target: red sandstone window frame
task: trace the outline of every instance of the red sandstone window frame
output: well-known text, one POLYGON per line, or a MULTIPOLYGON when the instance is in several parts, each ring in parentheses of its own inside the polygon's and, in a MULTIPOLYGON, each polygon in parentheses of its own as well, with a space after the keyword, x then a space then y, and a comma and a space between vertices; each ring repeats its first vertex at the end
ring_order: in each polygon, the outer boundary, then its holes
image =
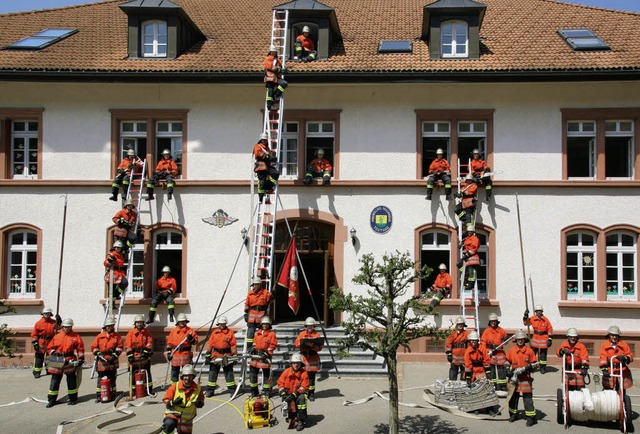
MULTIPOLYGON (((0 179, 13 179, 12 166, 12 123, 15 121, 34 121, 38 123, 37 158, 37 175, 31 179, 42 179, 42 161, 43 157, 42 153, 43 145, 43 116, 44 108, 0 108, 0 179)), ((20 181, 29 181, 30 178, 21 178, 16 179, 20 181)))
POLYGON ((26 223, 16 223, 0 228, 0 275, 4 276, 0 284, 2 298, 10 301, 11 305, 32 304, 41 304, 42 293, 41 289, 42 273, 42 230, 36 226, 26 223), (9 270, 10 242, 9 235, 19 231, 34 232, 37 238, 36 271, 36 291, 34 297, 9 297, 9 270))

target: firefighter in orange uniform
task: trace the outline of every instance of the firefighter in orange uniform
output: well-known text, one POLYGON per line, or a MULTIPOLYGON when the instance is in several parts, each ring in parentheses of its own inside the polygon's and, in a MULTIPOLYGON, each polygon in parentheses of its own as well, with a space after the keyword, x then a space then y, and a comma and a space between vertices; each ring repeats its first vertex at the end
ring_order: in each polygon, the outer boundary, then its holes
POLYGON ((168 192, 168 200, 172 199, 174 188, 174 180, 178 173, 178 167, 176 163, 172 158, 171 153, 169 149, 164 149, 162 153, 162 158, 157 165, 154 174, 149 179, 147 185, 147 197, 145 200, 149 201, 155 199, 154 194, 154 189, 160 179, 165 179, 168 192))
POLYGON ((254 336, 253 345, 249 352, 257 357, 252 357, 250 361, 250 378, 249 378, 252 396, 258 396, 258 374, 261 369, 263 373, 263 378, 262 393, 269 396, 271 391, 271 371, 272 357, 278 343, 275 332, 271 328, 271 321, 268 316, 264 316, 261 320, 261 328, 254 336))
POLYGON ((489 378, 494 385, 496 390, 507 391, 507 381, 505 371, 506 355, 503 348, 495 349, 506 340, 507 336, 505 330, 498 325, 500 322, 495 312, 488 315, 488 323, 489 327, 485 329, 482 334, 481 341, 486 347, 491 358, 490 369, 487 373, 489 378))
POLYGON ((237 344, 234 332, 227 327, 227 317, 221 316, 216 323, 218 327, 212 330, 208 343, 208 349, 205 355, 205 364, 209 365, 208 387, 205 396, 208 397, 213 397, 217 386, 217 379, 221 365, 223 370, 226 382, 227 390, 232 393, 236 386, 233 370, 233 366, 236 362, 228 362, 226 357, 237 355, 237 344))
POLYGON ((431 302, 431 307, 436 307, 440 302, 443 298, 447 298, 450 293, 452 285, 452 279, 451 275, 447 271, 447 266, 442 262, 439 266, 439 272, 434 283, 430 289, 435 292, 431 302))
POLYGON ((52 318, 53 314, 53 310, 50 308, 44 308, 42 312, 42 318, 37 321, 33 328, 31 333, 32 343, 35 355, 32 375, 36 378, 40 378, 43 367, 45 354, 47 354, 48 345, 58 330, 58 325, 55 319, 52 318))
POLYGON ((158 279, 156 283, 156 287, 150 307, 147 322, 145 323, 150 324, 154 322, 154 318, 156 313, 158 304, 166 300, 169 316, 169 321, 174 322, 175 307, 174 300, 175 300, 174 296, 177 290, 177 284, 176 279, 170 276, 171 270, 170 266, 164 266, 162 269, 163 276, 158 279))
POLYGON ((257 277, 253 279, 251 289, 246 298, 244 308, 244 318, 247 323, 247 343, 249 347, 253 342, 253 337, 263 316, 265 316, 266 312, 271 301, 271 293, 262 287, 262 282, 260 278, 257 277))
POLYGON ((134 230, 138 214, 135 210, 135 206, 132 200, 128 198, 125 202, 124 208, 116 213, 112 219, 112 220, 117 226, 114 231, 114 239, 120 241, 128 248, 134 245, 136 238, 136 234, 134 230))
POLYGON ((274 153, 272 151, 269 147, 268 140, 268 136, 266 133, 262 133, 259 137, 258 143, 254 145, 253 152, 255 163, 254 171, 259 181, 258 188, 259 200, 262 202, 264 195, 272 191, 278 182, 279 172, 277 168, 277 164, 274 153))
POLYGON ((315 60, 317 57, 317 52, 315 49, 315 44, 313 40, 310 36, 310 29, 307 25, 303 26, 301 34, 296 38, 295 45, 295 55, 293 60, 296 61, 309 62, 315 60))
POLYGON ((456 328, 447 338, 445 344, 445 352, 447 357, 447 361, 450 363, 449 376, 449 380, 455 381, 464 377, 465 367, 465 355, 468 345, 468 337, 469 333, 465 330, 466 324, 464 318, 460 316, 456 320, 456 328))
POLYGON ((456 195, 456 197, 462 200, 455 206, 455 213, 463 224, 467 231, 475 229, 475 214, 477 199, 476 201, 477 186, 473 177, 473 175, 469 174, 465 177, 465 184, 456 195))
POLYGON ((283 78, 283 69, 281 60, 278 57, 277 49, 275 46, 271 45, 267 56, 264 61, 264 82, 267 89, 266 96, 267 110, 271 110, 274 102, 279 100, 289 84, 283 78))
POLYGON ((462 258, 458 260, 457 265, 460 269, 464 264, 466 266, 465 270, 464 289, 473 289, 477 279, 477 269, 480 264, 480 259, 478 253, 480 246, 480 240, 475 234, 475 230, 471 229, 462 235, 464 236, 463 243, 462 258))
POLYGON ((308 164, 303 183, 310 186, 314 177, 322 177, 323 185, 327 185, 330 184, 332 168, 332 166, 329 161, 324 158, 325 153, 323 149, 318 149, 315 153, 315 158, 308 164))
POLYGON ((192 433, 193 425, 193 421, 197 414, 197 409, 204 407, 204 396, 201 387, 194 381, 196 373, 194 368, 191 364, 187 364, 182 369, 179 381, 171 385, 164 395, 163 400, 167 409, 164 413, 164 418, 162 426, 162 433, 169 434, 175 431, 179 434, 183 434, 192 433))
POLYGON ((63 360, 65 365, 59 366, 54 366, 50 358, 48 366, 48 373, 52 376, 48 393, 48 401, 47 408, 53 407, 56 403, 63 374, 67 376, 68 397, 69 397, 68 405, 77 405, 78 397, 77 371, 81 369, 84 362, 84 344, 79 334, 73 331, 74 321, 69 318, 62 321, 62 331, 58 332, 51 341, 47 349, 49 355, 59 360, 61 364, 63 360))
POLYGON ((473 331, 468 334, 468 341, 469 345, 466 349, 464 355, 464 366, 465 378, 468 385, 478 380, 486 379, 487 375, 486 374, 490 368, 491 357, 488 354, 486 346, 479 342, 478 332, 473 331))
POLYGON ((282 405, 289 405, 290 410, 288 416, 289 428, 293 428, 297 417, 298 420, 296 430, 299 431, 303 430, 307 420, 307 398, 306 394, 309 387, 309 380, 308 375, 302 364, 302 356, 298 353, 294 353, 291 358, 291 366, 282 372, 278 380, 278 386, 279 394, 283 401, 282 405), (295 408, 291 412, 291 402, 295 402, 295 408))
POLYGON ((529 427, 537 424, 536 415, 536 411, 533 402, 533 390, 532 385, 533 379, 530 374, 535 370, 536 356, 531 348, 524 345, 528 337, 524 331, 518 330, 515 335, 516 346, 512 346, 506 356, 507 361, 510 365, 510 370, 515 370, 519 368, 524 368, 524 372, 520 373, 517 377, 517 387, 509 402, 509 411, 510 415, 509 422, 515 422, 518 417, 518 401, 522 393, 525 410, 525 414, 527 419, 526 426, 529 427))
POLYGON ((451 184, 451 169, 448 161, 443 158, 444 154, 443 150, 439 148, 436 152, 436 159, 432 161, 429 167, 429 175, 427 181, 427 194, 426 199, 431 201, 434 184, 438 180, 443 180, 445 187, 445 196, 446 200, 450 200, 452 187, 451 184))
POLYGON ((607 340, 601 345, 599 365, 603 375, 602 381, 603 389, 608 390, 619 390, 620 385, 618 383, 619 379, 614 375, 620 375, 620 367, 622 370, 622 377, 624 393, 633 386, 633 381, 631 372, 628 366, 633 360, 633 355, 628 344, 620 339, 620 330, 618 326, 610 326, 607 332, 607 340), (613 361, 613 371, 611 371, 611 364, 613 361))
POLYGON ((492 196, 492 182, 491 178, 489 174, 491 170, 486 161, 481 159, 480 153, 479 149, 474 149, 472 153, 471 167, 471 171, 476 181, 480 185, 484 185, 486 193, 486 202, 490 201, 492 196))
POLYGON ((320 370, 320 358, 318 352, 322 350, 323 344, 317 343, 322 341, 322 336, 314 329, 317 323, 313 317, 308 317, 305 321, 305 329, 300 332, 294 343, 294 345, 301 353, 307 374, 309 378, 309 388, 308 397, 310 401, 314 401, 316 373, 320 370))
POLYGON ((125 340, 125 351, 127 358, 131 382, 130 387, 133 392, 135 389, 135 371, 140 370, 146 371, 147 391, 153 391, 153 384, 150 367, 150 359, 153 353, 153 339, 148 329, 146 329, 143 315, 136 315, 134 319, 134 328, 127 333, 125 340))
POLYGON ((530 318, 528 309, 524 311, 523 322, 525 326, 530 325, 533 329, 533 336, 530 346, 538 358, 540 363, 540 373, 545 375, 547 362, 547 350, 551 347, 552 343, 553 328, 552 325, 547 317, 543 315, 543 309, 542 305, 536 305, 534 309, 535 316, 530 318))
POLYGON ((184 313, 179 313, 176 319, 176 327, 172 330, 168 336, 166 346, 166 360, 171 363, 171 380, 173 384, 178 383, 179 374, 182 367, 191 363, 193 356, 192 348, 196 346, 198 342, 198 337, 195 331, 186 325, 189 321, 187 317, 184 313))
POLYGON ((132 149, 127 150, 127 155, 117 167, 117 173, 112 183, 112 195, 109 199, 113 201, 117 201, 117 197, 121 184, 123 188, 122 195, 122 200, 126 200, 127 196, 127 191, 130 181, 132 170, 134 173, 141 174, 143 167, 143 161, 137 157, 135 151, 132 149))
POLYGON ((110 380, 111 394, 111 400, 115 399, 115 395, 117 391, 116 385, 117 371, 119 367, 119 356, 123 350, 123 342, 121 336, 116 332, 114 327, 116 323, 115 318, 107 318, 103 327, 103 331, 97 335, 91 345, 91 350, 94 356, 97 360, 96 365, 96 370, 98 373, 96 395, 96 403, 101 402, 101 381, 102 377, 106 377, 110 380))
POLYGON ((128 286, 128 282, 126 274, 125 258, 123 254, 124 244, 120 241, 115 241, 111 250, 107 255, 103 264, 107 269, 105 275, 105 282, 109 283, 110 273, 109 274, 110 269, 113 269, 113 279, 114 299, 119 299, 128 286))
POLYGON ((574 327, 567 330, 567 340, 561 344, 556 353, 558 357, 563 358, 566 372, 572 372, 580 368, 580 374, 567 375, 567 381, 569 390, 580 390, 585 387, 585 378, 588 374, 589 364, 589 356, 586 346, 578 341, 579 337, 578 332, 574 327))

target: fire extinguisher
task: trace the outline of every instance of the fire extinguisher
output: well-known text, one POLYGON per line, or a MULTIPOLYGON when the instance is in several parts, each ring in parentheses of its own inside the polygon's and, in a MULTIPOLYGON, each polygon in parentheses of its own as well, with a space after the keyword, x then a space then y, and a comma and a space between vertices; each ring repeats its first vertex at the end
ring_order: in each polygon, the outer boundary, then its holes
POLYGON ((135 383, 135 390, 136 398, 142 398, 147 395, 146 390, 146 372, 143 370, 137 370, 134 375, 135 383))
POLYGON ((101 402, 110 402, 111 400, 111 383, 109 378, 105 376, 101 378, 100 385, 100 396, 101 402))

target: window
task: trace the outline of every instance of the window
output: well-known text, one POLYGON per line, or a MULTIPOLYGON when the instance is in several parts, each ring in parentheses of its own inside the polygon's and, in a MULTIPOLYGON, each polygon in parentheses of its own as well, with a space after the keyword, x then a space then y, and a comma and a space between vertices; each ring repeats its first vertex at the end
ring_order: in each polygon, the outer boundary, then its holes
MULTIPOLYGON (((451 268, 451 233, 443 230, 431 230, 421 234, 421 249, 420 262, 422 266, 426 265, 433 270, 429 276, 421 281, 420 286, 421 293, 426 293, 434 283, 438 273, 439 264, 444 263, 449 271, 451 268)), ((455 279, 455 272, 451 272, 453 281, 455 279)))
POLYGON ((64 39, 78 32, 78 29, 47 29, 28 37, 22 39, 5 47, 4 49, 19 50, 40 50, 64 39))
POLYGON ((636 299, 636 265, 637 238, 634 234, 620 233, 615 233, 606 236, 606 292, 608 300, 615 299, 636 299))
POLYGON ((381 40, 378 47, 378 53, 383 54, 409 53, 413 52, 412 41, 396 40, 381 40))
POLYGON ((468 38, 468 26, 467 22, 459 20, 455 20, 451 21, 442 22, 441 39, 442 58, 464 58, 468 57, 468 47, 469 43, 468 38))
POLYGON ((324 157, 333 167, 332 178, 338 178, 339 123, 340 110, 315 110, 311 111, 297 110, 286 110, 281 142, 280 158, 282 178, 297 179, 306 174, 306 165, 314 158, 316 150, 323 149, 325 153, 324 157))
POLYGON ((22 229, 19 229, 8 233, 8 262, 7 266, 8 272, 8 298, 36 298, 39 268, 38 267, 38 237, 36 232, 22 229))
MULTIPOLYGON (((418 179, 428 176, 428 168, 436 156, 436 150, 441 147, 445 153, 445 157, 451 165, 452 178, 456 178, 458 174, 458 158, 461 165, 466 165, 471 157, 473 149, 479 149, 483 158, 492 168, 492 122, 493 110, 416 110, 418 124, 421 134, 418 144, 418 179)), ((461 168, 460 172, 466 173, 467 168, 461 168)))
POLYGON ((155 20, 151 21, 142 22, 142 49, 143 57, 167 57, 167 23, 164 21, 155 20))
POLYGON ((11 162, 13 177, 14 179, 23 178, 36 178, 38 173, 38 121, 16 120, 11 123, 11 152, 12 158, 11 162))
POLYGON ((583 29, 564 29, 558 30, 558 33, 573 50, 578 51, 601 50, 609 50, 610 48, 606 43, 591 30, 585 28, 583 29))
POLYGON ((131 268, 132 266, 131 281, 126 295, 136 298, 142 298, 145 296, 144 251, 144 233, 139 230, 136 242, 132 248, 133 254, 131 268))
POLYGON ((595 178, 596 162, 595 150, 596 138, 596 125, 594 121, 571 121, 567 123, 567 146, 568 178, 595 178))
POLYGON ((633 140, 634 126, 632 121, 628 120, 622 121, 605 121, 605 176, 607 179, 616 178, 623 178, 628 179, 633 177, 633 140))
POLYGON ((139 158, 146 159, 150 172, 154 171, 164 149, 169 149, 174 160, 178 166, 179 172, 179 177, 186 178, 186 153, 184 147, 187 142, 186 131, 188 110, 114 110, 112 112, 112 130, 114 134, 112 141, 112 176, 115 176, 116 167, 126 155, 127 149, 135 149, 139 158))
POLYGON ((596 270, 595 258, 596 246, 596 238, 595 234, 577 232, 566 235, 566 289, 568 298, 595 298, 596 290, 595 270, 596 270))

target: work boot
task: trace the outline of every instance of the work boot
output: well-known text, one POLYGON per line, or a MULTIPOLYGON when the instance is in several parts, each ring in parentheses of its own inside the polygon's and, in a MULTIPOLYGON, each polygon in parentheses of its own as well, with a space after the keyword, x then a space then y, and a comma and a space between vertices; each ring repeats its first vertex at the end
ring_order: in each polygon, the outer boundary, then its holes
POLYGON ((41 373, 39 372, 33 372, 34 379, 35 377, 36 379, 41 377, 41 373))
POLYGON ((517 420, 518 416, 518 414, 516 413, 511 413, 509 418, 509 422, 515 422, 517 420))
POLYGON ((323 185, 330 185, 330 178, 328 177, 323 177, 323 185))
POLYGON ((118 190, 120 189, 113 187, 112 188, 112 196, 108 200, 117 201, 118 190))
POLYGON ((486 202, 490 202, 492 198, 492 194, 491 193, 487 193, 486 198, 486 202))
POLYGON ((537 424, 537 421, 535 417, 527 417, 526 427, 530 427, 534 425, 537 424))
POLYGON ((147 193, 147 198, 145 198, 146 201, 150 201, 155 199, 154 196, 153 192, 149 191, 147 193))
POLYGON ((259 198, 259 202, 261 203, 263 202, 264 194, 265 193, 260 193, 258 194, 259 198))
POLYGON ((428 191, 426 196, 425 199, 430 201, 431 199, 432 201, 432 192, 430 191, 428 191))
POLYGON ((293 417, 288 420, 289 424, 288 425, 288 429, 293 429, 296 425, 296 421, 293 417))
POLYGON ((175 320, 173 314, 170 314, 169 319, 171 323, 175 322, 175 320))
POLYGON ((450 194, 447 194, 445 197, 446 200, 448 201, 452 200, 452 198, 450 194))
POLYGON ((95 403, 99 403, 101 402, 101 398, 100 394, 97 394, 96 396, 95 403))
POLYGON ((541 374, 545 374, 546 372, 546 367, 545 365, 541 365, 540 368, 540 372, 541 374))
POLYGON ((296 431, 302 431, 304 428, 304 422, 302 421, 298 421, 297 428, 296 426, 296 431))
POLYGON ((259 396, 259 392, 257 387, 251 387, 251 396, 253 397, 257 397, 259 396))
POLYGON ((168 200, 172 200, 173 194, 172 190, 171 192, 170 190, 168 193, 168 200))
POLYGON ((215 394, 215 392, 213 388, 210 388, 206 391, 205 396, 205 397, 209 398, 214 396, 215 394))
POLYGON ((314 392, 310 392, 308 395, 309 402, 310 401, 315 401, 315 399, 314 392))
POLYGON ((56 401, 54 400, 49 400, 46 406, 46 408, 50 408, 54 406, 55 404, 56 406, 56 401))
POLYGON ((67 404, 72 406, 76 405, 78 400, 76 399, 74 400, 70 400, 67 404))

